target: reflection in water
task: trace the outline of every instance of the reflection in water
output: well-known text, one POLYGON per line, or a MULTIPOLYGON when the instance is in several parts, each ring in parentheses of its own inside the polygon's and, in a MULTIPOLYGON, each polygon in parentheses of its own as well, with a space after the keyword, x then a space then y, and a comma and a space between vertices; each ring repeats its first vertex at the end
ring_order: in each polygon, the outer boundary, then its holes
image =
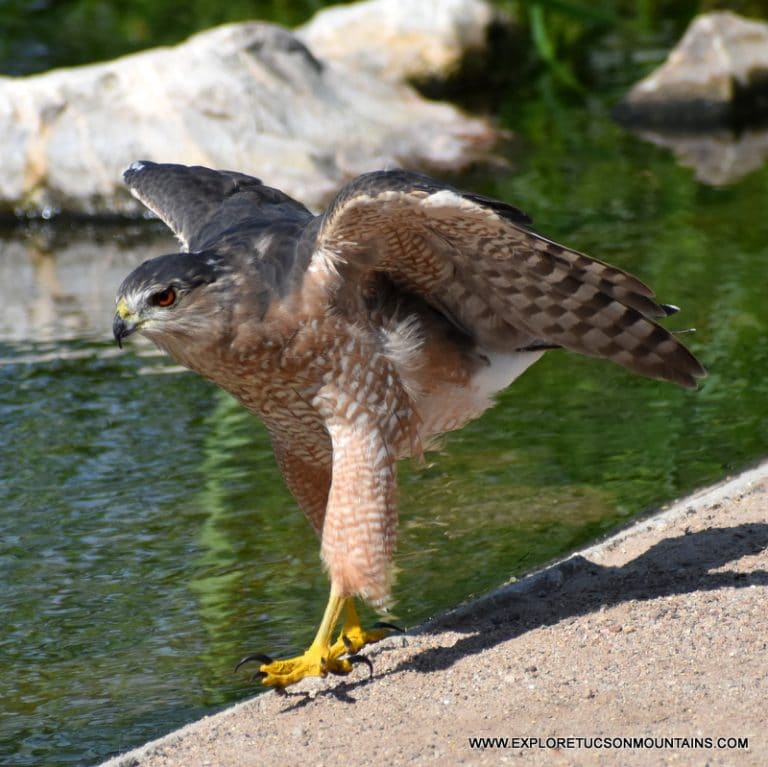
POLYGON ((35 223, 29 231, 0 231, 0 306, 0 340, 12 341, 43 340, 64 340, 87 337, 106 338, 111 330, 110 320, 113 310, 115 293, 124 276, 142 260, 178 249, 168 234, 147 237, 147 227, 93 226, 69 230, 65 223, 35 223))
MULTIPOLYGON (((193 492, 194 503, 207 511, 199 532, 199 552, 195 565, 195 576, 190 586, 198 601, 199 612, 210 639, 210 652, 206 653, 206 661, 217 679, 228 673, 232 683, 240 683, 231 676, 234 663, 266 632, 279 630, 273 615, 278 612, 289 635, 296 627, 286 617, 297 614, 299 607, 294 599, 287 608, 281 601, 281 594, 290 594, 292 580, 300 580, 313 544, 313 537, 279 476, 266 431, 259 421, 223 392, 216 391, 214 404, 205 420, 207 429, 201 448, 201 471, 207 480, 193 492)), ((290 642, 290 637, 282 637, 282 643, 290 642)))
POLYGON ((697 134, 685 134, 677 132, 647 131, 636 131, 639 137, 649 142, 672 151, 681 165, 694 171, 695 178, 702 183, 714 186, 722 186, 735 183, 764 165, 768 156, 768 129, 749 129, 739 133, 724 130, 697 134))

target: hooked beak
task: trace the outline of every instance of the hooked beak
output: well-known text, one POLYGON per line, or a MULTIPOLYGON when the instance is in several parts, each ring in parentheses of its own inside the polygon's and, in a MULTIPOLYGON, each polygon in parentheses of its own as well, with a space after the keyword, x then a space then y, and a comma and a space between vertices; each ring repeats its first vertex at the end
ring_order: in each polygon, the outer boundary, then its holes
POLYGON ((139 326, 137 319, 132 315, 123 298, 118 303, 112 325, 113 335, 119 347, 122 348, 122 341, 137 330, 139 326))

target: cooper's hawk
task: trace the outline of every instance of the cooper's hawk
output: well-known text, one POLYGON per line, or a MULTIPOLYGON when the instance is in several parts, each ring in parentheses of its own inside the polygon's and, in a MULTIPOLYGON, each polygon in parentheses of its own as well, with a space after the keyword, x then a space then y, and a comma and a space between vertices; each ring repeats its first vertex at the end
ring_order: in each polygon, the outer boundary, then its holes
POLYGON ((119 290, 113 330, 118 343, 138 330, 175 359, 228 391, 266 423, 281 473, 321 540, 321 553, 332 583, 329 602, 315 640, 302 656, 280 662, 258 655, 263 683, 282 688, 306 676, 350 672, 359 648, 387 634, 387 628, 363 629, 355 612, 354 596, 381 607, 388 601, 397 514, 395 460, 420 454, 435 436, 460 427, 486 410, 499 393, 549 348, 560 347, 613 361, 641 375, 692 387, 705 370, 680 341, 655 322, 675 309, 655 302, 651 290, 628 273, 552 242, 530 230, 528 217, 509 204, 458 190, 416 173, 396 169, 361 175, 342 189, 323 214, 315 217, 301 203, 245 174, 139 161, 124 173, 129 189, 176 233, 185 251, 148 260, 126 278, 119 290), (344 613, 337 641, 331 635, 344 613))

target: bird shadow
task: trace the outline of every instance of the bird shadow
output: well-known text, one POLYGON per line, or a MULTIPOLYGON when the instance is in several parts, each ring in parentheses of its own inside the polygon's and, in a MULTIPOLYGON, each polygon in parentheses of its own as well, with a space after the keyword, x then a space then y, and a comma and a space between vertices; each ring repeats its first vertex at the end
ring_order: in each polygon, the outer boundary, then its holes
POLYGON ((288 703, 284 710, 288 711, 297 710, 309 705, 319 698, 333 698, 340 702, 353 705, 357 699, 350 694, 355 690, 371 682, 372 677, 359 680, 352 681, 344 680, 335 685, 316 690, 312 692, 302 691, 283 691, 279 693, 288 703))
POLYGON ((733 527, 712 528, 662 540, 634 559, 619 567, 603 566, 577 555, 491 594, 483 599, 439 617, 422 628, 419 633, 463 632, 467 635, 450 647, 429 648, 393 668, 391 674, 406 670, 430 673, 448 668, 461 659, 478 653, 539 627, 555 625, 569 618, 591 614, 626 601, 651 600, 667 596, 726 588, 742 588, 754 585, 768 585, 768 571, 761 569, 743 572, 722 569, 730 562, 759 553, 768 547, 768 523, 747 523, 733 527))
POLYGON ((376 677, 394 675, 404 671, 431 673, 447 669, 462 659, 477 654, 542 626, 551 626, 573 617, 592 614, 627 601, 650 600, 672 595, 768 584, 768 571, 760 569, 744 572, 722 569, 730 562, 759 553, 768 548, 768 523, 747 523, 733 527, 712 528, 662 540, 634 559, 619 567, 599 565, 578 554, 433 620, 406 635, 437 634, 449 631, 466 634, 451 646, 426 648, 372 679, 347 680, 312 693, 294 692, 283 694, 291 700, 286 710, 303 707, 318 698, 331 697, 350 704, 355 702, 354 691, 374 681, 376 677))

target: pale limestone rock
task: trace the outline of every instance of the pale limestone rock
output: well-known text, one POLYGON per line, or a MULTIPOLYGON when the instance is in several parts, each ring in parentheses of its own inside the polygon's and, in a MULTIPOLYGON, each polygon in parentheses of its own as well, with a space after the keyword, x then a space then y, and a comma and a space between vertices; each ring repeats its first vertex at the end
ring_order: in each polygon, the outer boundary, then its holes
POLYGON ((320 11, 305 25, 297 30, 298 34, 317 55, 376 73, 380 77, 396 81, 445 79, 456 73, 466 55, 486 50, 488 32, 497 17, 491 5, 483 0, 370 0, 348 6, 335 6, 320 11))
POLYGON ((765 110, 764 98, 768 81, 768 24, 743 18, 731 12, 724 11, 704 14, 694 19, 683 37, 662 66, 634 86, 617 109, 616 117, 623 122, 639 124, 676 125, 700 128, 737 119, 748 121, 751 114, 765 110))
POLYGON ((139 207, 122 188, 121 172, 132 161, 143 158, 165 162, 197 163, 251 173, 312 205, 321 205, 346 179, 369 169, 398 165, 443 169, 459 167, 487 149, 496 139, 495 130, 483 120, 469 118, 452 106, 425 100, 407 85, 383 80, 358 67, 316 58, 295 35, 277 26, 255 22, 223 26, 196 35, 178 46, 149 50, 106 63, 61 70, 24 78, 0 78, 0 144, 3 148, 3 172, 0 176, 0 209, 37 211, 49 208, 82 213, 137 212, 139 207))

